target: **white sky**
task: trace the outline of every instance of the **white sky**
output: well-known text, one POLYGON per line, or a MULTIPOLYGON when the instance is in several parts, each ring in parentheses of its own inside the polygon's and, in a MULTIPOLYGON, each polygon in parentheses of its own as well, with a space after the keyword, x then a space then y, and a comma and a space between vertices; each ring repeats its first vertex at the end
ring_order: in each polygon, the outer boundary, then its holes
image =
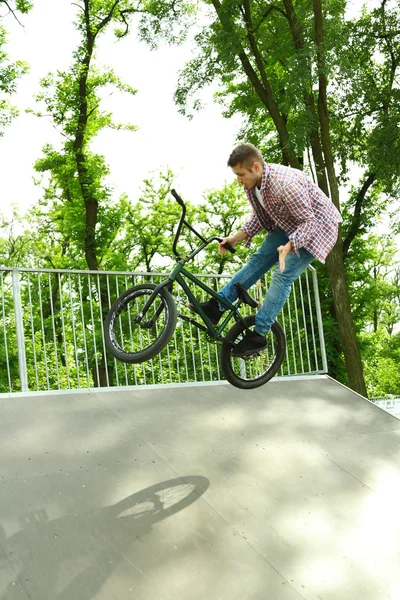
MULTIPOLYGON (((173 98, 178 73, 190 56, 191 46, 165 47, 153 52, 146 45, 135 38, 135 26, 132 24, 132 34, 119 42, 112 34, 101 37, 96 55, 98 67, 111 66, 122 80, 138 90, 136 96, 115 92, 101 103, 104 110, 112 111, 116 122, 131 122, 140 128, 135 132, 103 130, 94 141, 91 149, 104 156, 111 172, 108 182, 114 189, 116 197, 125 192, 133 203, 138 198, 143 180, 152 172, 169 167, 177 175, 173 184, 184 198, 196 203, 207 189, 222 187, 224 183, 233 181, 234 177, 226 163, 241 125, 240 117, 227 120, 222 117, 220 107, 213 103, 211 90, 207 94, 207 106, 190 121, 178 113, 173 98)), ((34 185, 33 178, 38 176, 33 167, 34 162, 42 156, 42 148, 45 143, 59 144, 63 139, 56 131, 48 118, 39 118, 25 112, 25 108, 38 108, 32 97, 40 91, 39 80, 51 71, 67 70, 72 61, 72 54, 80 37, 72 24, 78 9, 71 0, 34 0, 34 7, 28 15, 20 17, 24 27, 20 26, 10 14, 1 20, 9 33, 7 52, 12 60, 26 60, 30 66, 30 73, 19 80, 17 93, 11 100, 20 108, 20 114, 5 131, 4 137, 0 138, 0 211, 8 215, 14 202, 23 212, 40 198, 43 192, 42 188, 34 185)), ((349 5, 350 13, 360 10, 360 0, 352 0, 349 5)), ((353 174, 358 175, 360 170, 355 169, 353 174)))
MULTIPOLYGON (((164 47, 158 51, 150 51, 146 45, 136 40, 132 25, 132 35, 118 42, 111 34, 101 38, 96 56, 98 66, 111 66, 122 80, 138 90, 136 96, 115 92, 102 103, 102 108, 113 111, 116 123, 131 122, 140 128, 135 132, 103 130, 95 140, 91 149, 104 156, 111 171, 110 182, 117 196, 125 192, 133 202, 137 199, 143 179, 152 171, 169 167, 177 175, 174 185, 184 198, 197 203, 206 189, 222 187, 225 181, 233 181, 233 175, 226 165, 227 158, 235 144, 235 136, 241 124, 240 118, 228 120, 222 117, 220 108, 212 104, 212 93, 208 94, 207 110, 202 111, 191 121, 178 114, 173 98, 178 72, 188 58, 188 48, 164 47)), ((34 95, 39 92, 39 80, 51 71, 67 69, 72 61, 72 53, 79 38, 72 24, 77 7, 69 0, 35 0, 33 9, 28 15, 21 17, 24 29, 9 15, 2 20, 9 34, 8 53, 11 59, 26 60, 30 65, 30 73, 19 81, 17 94, 13 98, 13 103, 19 107, 21 113, 5 131, 4 137, 0 139, 0 210, 8 215, 11 203, 15 203, 24 211, 41 197, 42 189, 33 183, 34 172, 33 163, 42 156, 41 149, 45 143, 57 144, 61 138, 48 119, 24 113, 27 107, 35 108, 34 95)))

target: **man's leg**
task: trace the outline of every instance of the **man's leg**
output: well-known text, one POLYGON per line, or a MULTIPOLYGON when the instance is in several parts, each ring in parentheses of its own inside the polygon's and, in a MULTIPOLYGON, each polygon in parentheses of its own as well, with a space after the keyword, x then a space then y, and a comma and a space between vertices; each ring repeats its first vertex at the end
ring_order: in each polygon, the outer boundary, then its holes
POLYGON ((278 264, 273 273, 270 286, 267 291, 263 305, 259 312, 256 315, 254 332, 248 331, 245 336, 232 351, 232 356, 240 357, 250 355, 256 351, 261 350, 266 344, 266 334, 270 329, 276 317, 282 308, 290 293, 292 284, 296 280, 312 261, 314 258, 310 253, 303 248, 299 250, 300 258, 291 252, 286 258, 284 271, 281 275, 278 264))
MULTIPOLYGON (((286 244, 288 240, 288 235, 278 227, 266 236, 260 248, 251 256, 249 260, 218 293, 230 302, 234 302, 238 296, 237 289, 234 284, 237 282, 241 283, 245 289, 249 289, 263 275, 277 263, 279 258, 277 248, 281 245, 286 244)), ((211 298, 209 301, 201 303, 202 308, 213 324, 217 324, 222 314, 223 307, 219 305, 215 299, 211 298)), ((189 303, 190 310, 196 312, 195 307, 189 303)))
POLYGON ((218 293, 230 302, 234 302, 238 296, 237 289, 234 284, 238 282, 247 290, 253 285, 269 270, 278 262, 279 256, 277 249, 280 245, 285 245, 288 241, 288 236, 284 231, 277 227, 274 231, 267 235, 259 249, 251 256, 249 260, 218 293))
POLYGON ((315 257, 302 247, 299 251, 300 257, 297 257, 293 252, 286 256, 285 271, 281 274, 279 270, 279 264, 274 270, 269 288, 266 294, 262 308, 256 315, 255 326, 255 331, 264 336, 270 329, 278 314, 282 308, 290 294, 291 288, 293 283, 307 267, 315 257))

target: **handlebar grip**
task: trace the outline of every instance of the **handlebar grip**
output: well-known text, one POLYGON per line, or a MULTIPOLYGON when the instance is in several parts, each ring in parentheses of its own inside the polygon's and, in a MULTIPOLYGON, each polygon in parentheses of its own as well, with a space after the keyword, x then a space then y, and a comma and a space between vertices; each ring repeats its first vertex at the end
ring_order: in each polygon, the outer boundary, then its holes
POLYGON ((233 254, 237 251, 231 246, 231 245, 226 242, 223 245, 227 250, 233 254))
POLYGON ((184 202, 183 200, 178 194, 175 189, 171 189, 170 192, 176 200, 181 206, 184 206, 184 202))

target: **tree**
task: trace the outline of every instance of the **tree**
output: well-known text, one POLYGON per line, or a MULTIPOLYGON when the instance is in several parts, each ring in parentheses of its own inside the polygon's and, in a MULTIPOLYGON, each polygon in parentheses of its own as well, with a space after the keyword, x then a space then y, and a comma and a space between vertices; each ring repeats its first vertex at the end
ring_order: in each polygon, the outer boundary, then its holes
MULTIPOLYGON (((26 62, 18 60, 14 63, 10 62, 6 51, 7 37, 7 31, 0 22, 0 137, 3 136, 5 127, 9 125, 13 118, 18 115, 18 110, 12 105, 10 97, 16 92, 17 82, 28 70, 28 66, 26 62)), ((11 13, 18 22, 18 13, 27 14, 32 7, 32 3, 28 0, 0 0, 0 19, 4 17, 7 13, 11 13)))
MULTIPOLYGON (((328 195, 339 209, 339 176, 343 179, 348 173, 350 159, 358 159, 362 149, 366 174, 357 197, 351 234, 345 245, 347 250, 358 231, 358 220, 369 189, 381 175, 377 165, 372 161, 378 158, 378 141, 398 120, 396 77, 399 61, 399 10, 383 0, 380 7, 368 14, 363 11, 364 35, 356 39, 357 23, 345 19, 346 1, 338 0, 322 5, 320 0, 314 2, 283 0, 267 5, 257 0, 212 0, 215 19, 196 37, 199 55, 188 63, 182 74, 176 94, 176 100, 184 112, 189 101, 201 87, 216 79, 220 82, 219 100, 225 104, 227 116, 237 111, 247 116, 247 127, 240 133, 261 148, 268 159, 279 160, 295 168, 302 168, 307 156, 319 187, 328 195), (341 131, 346 130, 354 117, 347 109, 351 102, 356 105, 363 77, 373 76, 378 49, 384 64, 379 70, 380 79, 374 93, 362 95, 366 102, 361 117, 351 129, 351 151, 344 151, 344 144, 336 144, 341 131), (367 32, 375 41, 375 54, 371 52, 361 61, 354 63, 351 52, 357 49, 360 55, 367 32), (371 142, 369 154, 362 143, 367 128, 371 142), (373 124, 367 114, 382 108, 373 124), (371 36, 366 22, 372 23, 377 36, 371 36), (333 82, 338 78, 341 73, 342 88, 336 88, 333 82), (357 74, 351 78, 350 64, 357 74)), ((350 386, 362 394, 366 393, 359 350, 352 318, 344 264, 344 240, 340 229, 337 244, 326 261, 350 386)), ((389 174, 387 169, 386 183, 399 177, 395 167, 389 174)), ((385 151, 378 159, 390 164, 385 151)))
POLYGON ((396 254, 397 249, 394 243, 385 236, 368 235, 364 238, 357 238, 354 243, 349 255, 348 277, 350 282, 351 298, 357 331, 371 331, 375 333, 381 328, 385 328, 389 336, 393 334, 394 327, 400 320, 399 288, 396 279, 396 267, 397 263, 396 254))
MULTIPOLYGON (((126 257, 132 270, 138 270, 143 269, 148 272, 172 268, 174 260, 172 249, 174 236, 181 214, 181 208, 170 194, 174 175, 168 168, 166 172, 153 173, 151 177, 145 179, 138 201, 134 205, 128 204, 126 208, 126 228, 124 239, 120 241, 118 250, 126 257)), ((178 246, 186 253, 192 246, 191 239, 187 229, 183 227, 178 246)), ((193 218, 194 207, 186 201, 187 214, 186 218, 189 222, 193 218)))
MULTIPOLYGON (((144 9, 139 1, 131 0, 83 0, 78 6, 76 27, 81 34, 80 44, 74 53, 74 62, 68 71, 51 74, 42 80, 42 91, 37 98, 65 140, 60 151, 47 144, 43 150, 45 156, 36 163, 36 171, 50 174, 50 185, 47 190, 47 196, 55 201, 53 208, 57 214, 59 232, 62 237, 62 249, 74 252, 78 263, 84 257, 86 265, 90 270, 98 270, 107 254, 107 250, 118 233, 121 203, 114 204, 111 200, 111 191, 105 180, 108 170, 103 157, 93 153, 90 148, 91 142, 101 129, 106 127, 135 130, 133 125, 115 125, 111 114, 101 111, 100 90, 112 86, 121 92, 135 94, 135 89, 121 81, 111 69, 100 72, 95 65, 95 52, 99 39, 112 26, 117 37, 121 38, 128 34, 133 16, 139 15, 139 30, 142 37, 149 40, 154 29, 161 36, 177 41, 185 25, 184 20, 174 27, 175 18, 187 12, 185 4, 172 1, 149 2, 144 9)), ((107 306, 106 281, 102 281, 102 306, 107 306)), ((100 384, 106 383, 104 364, 100 372, 100 384)), ((43 116, 43 112, 37 111, 37 116, 43 116)))
MULTIPOLYGON (((65 140, 60 152, 48 145, 44 149, 44 157, 35 165, 38 171, 51 173, 52 181, 67 211, 72 215, 84 215, 74 233, 75 239, 79 239, 88 269, 97 270, 101 264, 100 249, 108 246, 113 234, 109 221, 113 219, 110 203, 110 190, 104 182, 108 171, 103 157, 93 154, 90 149, 90 143, 103 127, 136 130, 133 125, 118 125, 113 122, 112 115, 102 112, 100 105, 100 90, 106 87, 113 87, 122 92, 133 94, 137 93, 132 87, 122 82, 111 69, 100 72, 95 68, 95 50, 100 38, 112 26, 117 37, 121 38, 128 34, 133 16, 140 15, 139 30, 142 37, 149 39, 154 28, 158 33, 176 42, 186 23, 183 18, 178 28, 173 26, 176 16, 184 17, 186 10, 184 3, 179 4, 172 1, 149 2, 144 9, 140 3, 133 0, 83 0, 78 9, 76 26, 81 35, 80 43, 74 54, 74 62, 68 72, 58 72, 56 76, 51 74, 42 81, 42 92, 37 99, 42 104, 65 140)), ((43 112, 37 111, 38 116, 43 116, 43 112)))

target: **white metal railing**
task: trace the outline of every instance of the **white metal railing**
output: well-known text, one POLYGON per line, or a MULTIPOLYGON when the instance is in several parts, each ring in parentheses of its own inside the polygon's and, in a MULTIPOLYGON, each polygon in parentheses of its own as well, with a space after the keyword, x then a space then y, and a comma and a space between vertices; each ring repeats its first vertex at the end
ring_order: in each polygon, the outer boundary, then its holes
MULTIPOLYGON (((12 268, 0 268, 0 393, 56 390, 188 382, 217 381, 222 379, 219 362, 218 345, 208 343, 203 333, 189 323, 179 320, 172 340, 159 356, 144 364, 128 365, 117 361, 106 351, 103 334, 103 321, 111 304, 125 289, 144 281, 158 282, 167 277, 167 273, 142 273, 12 268)), ((285 331, 287 340, 286 358, 280 371, 280 376, 328 372, 316 272, 311 265, 295 283, 290 297, 278 318, 285 331)), ((197 275, 215 289, 221 289, 230 275, 197 275)), ((188 314, 186 296, 177 284, 173 291, 180 314, 188 314)), ((261 302, 269 281, 268 276, 250 291, 261 302)))

